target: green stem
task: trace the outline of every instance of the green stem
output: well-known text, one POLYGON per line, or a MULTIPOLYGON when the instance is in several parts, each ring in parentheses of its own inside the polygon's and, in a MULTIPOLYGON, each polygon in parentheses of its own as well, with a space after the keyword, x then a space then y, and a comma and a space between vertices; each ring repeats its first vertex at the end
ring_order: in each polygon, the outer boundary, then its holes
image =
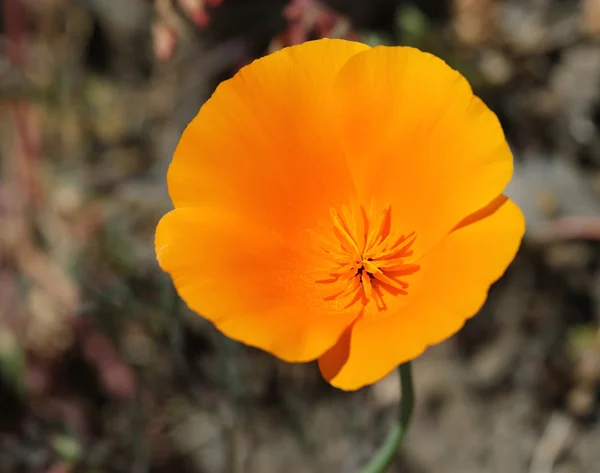
POLYGON ((401 387, 400 409, 398 421, 391 432, 388 435, 384 443, 371 459, 368 464, 364 466, 360 473, 383 473, 390 467, 397 452, 402 444, 403 440, 411 419, 414 402, 414 393, 411 366, 410 362, 406 362, 399 367, 401 387))

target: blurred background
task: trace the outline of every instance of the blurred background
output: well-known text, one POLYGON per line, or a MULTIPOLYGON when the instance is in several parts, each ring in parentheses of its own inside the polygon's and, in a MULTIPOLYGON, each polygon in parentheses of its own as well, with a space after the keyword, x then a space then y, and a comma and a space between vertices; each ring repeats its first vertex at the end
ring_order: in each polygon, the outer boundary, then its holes
POLYGON ((353 473, 367 460, 394 422, 399 393, 397 374, 354 394, 334 390, 321 380, 316 364, 290 365, 224 338, 178 300, 168 277, 157 268, 153 246, 155 224, 170 207, 164 175, 181 131, 218 84, 253 59, 287 45, 325 36, 350 38, 373 44, 406 44, 435 53, 462 72, 500 118, 516 158, 515 178, 507 191, 525 211, 529 230, 519 255, 503 279, 494 286, 483 310, 452 339, 427 351, 414 365, 418 407, 407 441, 392 470, 398 473, 600 473, 600 250, 600 0, 256 0, 0 0, 0 473, 353 473))

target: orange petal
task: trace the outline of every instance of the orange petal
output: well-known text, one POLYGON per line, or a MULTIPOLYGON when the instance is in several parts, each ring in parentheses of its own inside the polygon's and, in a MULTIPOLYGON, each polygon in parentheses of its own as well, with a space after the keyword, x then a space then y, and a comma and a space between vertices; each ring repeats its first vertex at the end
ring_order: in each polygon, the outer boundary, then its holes
POLYGON ((498 196, 485 206, 469 215, 462 220, 454 227, 453 231, 457 230, 468 225, 470 225, 491 215, 496 212, 499 208, 505 204, 508 199, 509 198, 502 194, 498 196))
POLYGON ((339 70, 351 56, 369 47, 355 42, 325 39, 287 48, 258 60, 245 67, 231 79, 222 83, 184 132, 168 173, 169 192, 176 207, 196 206, 206 203, 237 213, 251 216, 253 220, 290 236, 314 224, 317 219, 327 218, 329 209, 346 203, 353 188, 343 153, 331 128, 332 115, 332 85, 339 70))
POLYGON ((466 80, 438 58, 410 47, 378 47, 357 54, 348 60, 339 73, 334 89, 341 138, 359 198, 364 201, 375 199, 381 205, 391 203, 395 220, 405 226, 407 231, 416 231, 415 254, 423 254, 440 241, 465 216, 484 206, 503 191, 512 174, 512 156, 496 116, 475 96, 466 80))
POLYGON ((516 254, 525 228, 523 216, 517 206, 507 198, 494 212, 454 231, 420 261, 419 281, 413 286, 405 308, 396 313, 367 314, 356 321, 350 333, 318 360, 323 374, 333 385, 342 389, 352 390, 377 381, 386 375, 398 365, 419 355, 429 346, 448 338, 461 328, 465 320, 475 314, 485 301, 490 285, 500 277, 516 254))
POLYGON ((332 302, 329 307, 316 287, 312 273, 315 264, 305 252, 291 245, 282 235, 239 215, 229 214, 210 208, 189 207, 174 210, 163 217, 158 225, 155 243, 158 260, 161 267, 172 275, 177 291, 190 308, 214 323, 218 329, 231 338, 267 351, 287 361, 308 361, 316 358, 333 345, 356 316, 356 311, 337 312, 332 302))

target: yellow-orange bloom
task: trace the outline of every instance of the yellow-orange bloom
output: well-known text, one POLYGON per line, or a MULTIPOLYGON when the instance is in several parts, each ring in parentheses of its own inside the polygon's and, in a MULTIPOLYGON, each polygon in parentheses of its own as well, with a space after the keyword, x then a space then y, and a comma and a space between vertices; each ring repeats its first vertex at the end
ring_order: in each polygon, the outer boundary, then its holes
POLYGON ((524 231, 524 219, 519 209, 501 193, 513 174, 512 156, 496 116, 473 93, 467 81, 438 58, 408 47, 370 47, 354 42, 324 39, 284 49, 254 62, 220 85, 184 132, 168 172, 169 191, 176 209, 165 215, 157 227, 156 250, 160 266, 171 274, 176 288, 189 307, 214 323, 227 336, 267 351, 284 360, 298 362, 318 359, 322 375, 333 385, 349 391, 377 381, 401 363, 420 355, 426 347, 450 337, 483 305, 490 285, 501 276, 517 251, 524 231))

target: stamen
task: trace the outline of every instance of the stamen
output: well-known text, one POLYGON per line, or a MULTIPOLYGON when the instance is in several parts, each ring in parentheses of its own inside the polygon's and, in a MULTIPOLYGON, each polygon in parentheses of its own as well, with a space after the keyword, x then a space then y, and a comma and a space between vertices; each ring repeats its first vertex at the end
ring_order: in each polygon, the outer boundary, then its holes
POLYGON ((330 210, 333 226, 329 229, 335 238, 319 237, 319 243, 328 261, 334 265, 318 283, 332 285, 333 295, 326 298, 328 300, 351 300, 343 307, 350 307, 358 302, 362 302, 363 307, 373 301, 379 311, 387 309, 386 298, 402 295, 407 295, 408 283, 401 279, 414 273, 419 270, 419 266, 408 261, 413 253, 411 248, 417 236, 413 231, 407 235, 395 233, 393 227, 391 206, 387 204, 375 219, 372 204, 367 212, 364 206, 353 203, 350 207, 342 206, 341 213, 334 209, 330 210))
POLYGON ((387 308, 380 291, 380 288, 376 286, 376 287, 373 288, 373 300, 375 301, 377 308, 381 311, 386 309, 387 308))
POLYGON ((371 277, 370 277, 368 272, 364 271, 363 271, 361 275, 361 280, 364 290, 367 301, 369 301, 372 297, 372 290, 373 290, 371 281, 371 277))
POLYGON ((347 249, 344 244, 345 243, 347 244, 359 254, 359 249, 356 243, 349 232, 337 211, 335 209, 331 209, 331 215, 333 219, 334 227, 334 233, 340 238, 340 242, 343 248, 347 249))

